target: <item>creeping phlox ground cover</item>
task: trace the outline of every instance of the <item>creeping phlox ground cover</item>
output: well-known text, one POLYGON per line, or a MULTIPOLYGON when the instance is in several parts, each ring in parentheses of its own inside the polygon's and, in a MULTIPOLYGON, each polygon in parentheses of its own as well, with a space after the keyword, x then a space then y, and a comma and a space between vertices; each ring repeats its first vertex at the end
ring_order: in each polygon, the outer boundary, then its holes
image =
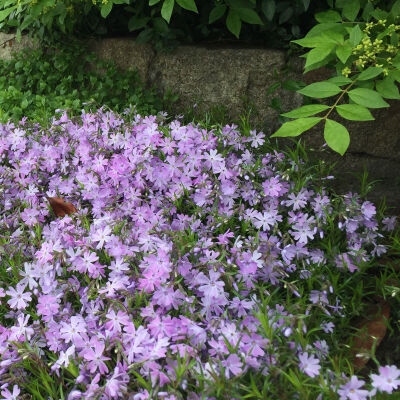
POLYGON ((364 399, 396 390, 400 384, 400 370, 393 365, 381 366, 367 379, 356 376, 349 362, 340 363, 340 321, 345 320, 347 313, 340 287, 350 289, 361 281, 372 260, 386 252, 382 232, 395 229, 393 217, 377 222, 375 205, 352 194, 334 197, 310 179, 291 179, 300 176, 301 162, 276 151, 267 152, 263 133, 253 131, 244 136, 234 125, 207 130, 198 125, 182 125, 178 120, 167 123, 164 115, 142 117, 130 109, 122 116, 100 108, 96 113, 85 113, 70 120, 66 113, 56 115, 48 129, 22 121, 0 125, 0 198, 1 204, 0 237, 0 370, 1 398, 70 399, 171 399, 300 398, 364 399), (46 197, 61 197, 71 202, 79 211, 58 219, 52 212, 46 197))

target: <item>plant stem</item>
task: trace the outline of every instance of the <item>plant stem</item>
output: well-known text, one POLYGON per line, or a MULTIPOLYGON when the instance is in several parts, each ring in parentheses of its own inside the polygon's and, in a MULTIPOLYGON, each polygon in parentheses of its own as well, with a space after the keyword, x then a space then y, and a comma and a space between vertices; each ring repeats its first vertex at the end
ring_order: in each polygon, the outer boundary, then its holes
POLYGON ((326 120, 327 120, 328 117, 333 110, 338 104, 342 98, 349 90, 355 83, 357 80, 357 78, 349 84, 342 92, 335 102, 330 108, 326 115, 322 118, 326 120))

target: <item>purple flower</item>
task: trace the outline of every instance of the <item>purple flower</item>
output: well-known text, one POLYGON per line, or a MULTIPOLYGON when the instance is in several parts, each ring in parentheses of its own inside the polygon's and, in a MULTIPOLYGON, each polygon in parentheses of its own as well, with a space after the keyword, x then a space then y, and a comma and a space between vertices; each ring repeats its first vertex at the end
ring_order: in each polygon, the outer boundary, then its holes
POLYGON ((338 390, 338 394, 340 395, 340 400, 347 400, 345 399, 354 400, 366 400, 370 393, 366 390, 360 389, 365 383, 365 381, 359 380, 356 376, 352 376, 350 380, 345 384, 341 386, 338 390))
POLYGON ((12 393, 6 388, 0 392, 3 397, 4 398, 0 400, 18 400, 18 395, 20 394, 20 390, 18 386, 19 385, 15 385, 14 384, 12 393))
POLYGON ((240 359, 236 354, 231 354, 226 360, 222 361, 222 364, 225 368, 225 375, 228 380, 231 376, 234 376, 239 375, 242 371, 243 364, 240 359))
POLYGON ((25 309, 32 298, 30 292, 28 292, 24 293, 26 286, 27 285, 21 284, 17 284, 16 289, 12 287, 5 293, 11 297, 11 299, 7 301, 11 308, 15 308, 19 310, 24 309, 25 309))
POLYGON ((400 385, 400 370, 396 366, 393 365, 389 366, 383 366, 379 367, 379 375, 371 374, 372 386, 376 389, 383 392, 392 393, 392 391, 397 389, 400 385))
POLYGON ((361 211, 365 218, 370 219, 376 214, 376 208, 371 202, 367 201, 366 201, 362 204, 361 209, 361 211))
POLYGON ((319 375, 319 371, 321 367, 319 364, 319 360, 312 355, 309 356, 308 353, 302 353, 299 355, 300 365, 299 363, 299 368, 309 376, 312 377, 319 375))
POLYGON ((101 375, 105 373, 108 372, 108 368, 104 361, 110 360, 110 358, 103 355, 105 347, 104 343, 98 340, 98 338, 94 336, 90 341, 90 348, 83 351, 82 355, 85 359, 85 360, 89 361, 88 366, 91 373, 94 373, 98 368, 101 375))
POLYGON ((391 231, 395 229, 396 223, 396 216, 392 217, 383 218, 382 222, 383 226, 382 230, 385 231, 391 231))

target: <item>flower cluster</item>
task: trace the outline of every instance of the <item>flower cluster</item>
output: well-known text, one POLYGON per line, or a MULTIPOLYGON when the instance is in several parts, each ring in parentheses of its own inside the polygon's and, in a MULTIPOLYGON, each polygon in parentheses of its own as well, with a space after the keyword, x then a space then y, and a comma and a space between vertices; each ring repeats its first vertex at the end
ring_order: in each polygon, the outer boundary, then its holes
MULTIPOLYGON (((354 195, 334 198, 324 189, 305 184, 299 187, 289 179, 288 172, 299 167, 280 152, 256 153, 264 143, 263 134, 254 132, 244 137, 234 125, 212 130, 175 121, 167 124, 162 116, 135 116, 131 119, 100 109, 96 114, 83 113, 79 120, 70 120, 65 113, 54 119, 50 129, 27 125, 25 121, 0 126, 0 203, 0 252, 2 259, 0 274, 0 379, 3 399, 15 398, 28 384, 33 372, 22 366, 30 358, 50 376, 63 378, 68 399, 146 399, 150 398, 177 399, 178 392, 191 399, 213 398, 213 382, 220 380, 235 382, 257 372, 273 383, 280 364, 287 361, 310 377, 323 377, 330 386, 328 337, 335 327, 334 320, 344 314, 338 294, 333 291, 327 270, 332 269, 343 275, 356 274, 373 257, 384 253, 373 204, 354 195), (307 315, 317 308, 325 317, 317 342, 306 347, 295 340, 295 334, 306 334, 309 329, 307 315), (79 210, 72 215, 54 218, 47 197, 65 197, 79 210), (273 293, 280 293, 289 298, 306 297, 307 310, 297 311, 274 299, 273 293), (322 247, 318 244, 333 230, 344 240, 340 246, 322 247), (319 277, 310 282, 310 275, 319 277)), ((398 369, 384 366, 372 379, 375 389, 390 392, 399 386, 398 369)), ((337 393, 343 398, 361 383, 354 376, 349 384, 336 383, 337 393)), ((383 228, 393 229, 393 220, 386 219, 383 228)))

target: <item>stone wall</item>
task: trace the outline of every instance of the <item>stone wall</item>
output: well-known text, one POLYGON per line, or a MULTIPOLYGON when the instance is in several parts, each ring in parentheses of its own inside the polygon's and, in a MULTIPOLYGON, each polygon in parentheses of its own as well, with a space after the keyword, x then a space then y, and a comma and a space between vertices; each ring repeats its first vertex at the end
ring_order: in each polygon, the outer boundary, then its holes
MULTIPOLYGON (((269 107, 272 97, 280 96, 284 110, 289 110, 301 105, 301 97, 293 92, 281 91, 268 96, 265 90, 275 81, 274 72, 282 73, 288 64, 284 52, 271 49, 227 47, 181 46, 172 54, 156 54, 150 46, 145 44, 138 44, 131 38, 110 38, 89 41, 89 49, 101 59, 114 61, 121 69, 137 69, 140 76, 147 85, 157 87, 161 93, 171 90, 180 96, 175 108, 176 113, 183 113, 197 103, 200 110, 206 110, 216 106, 225 106, 233 118, 245 110, 245 103, 252 105, 257 112, 253 117, 253 125, 270 135, 278 127, 277 112, 269 107)), ((358 190, 359 182, 353 174, 361 174, 365 164, 369 173, 369 179, 380 180, 370 197, 376 202, 386 195, 389 205, 396 207, 395 213, 400 213, 400 178, 398 172, 400 168, 400 102, 393 101, 389 110, 372 110, 375 121, 345 123, 351 135, 351 145, 344 158, 326 149, 314 154, 327 162, 336 162, 336 186, 339 191, 358 190)), ((296 66, 289 77, 310 83, 325 78, 330 71, 314 71, 303 77, 301 66, 297 59, 292 63, 296 66)), ((308 145, 319 150, 323 144, 323 135, 321 128, 302 135, 308 145)), ((16 50, 31 44, 26 38, 23 43, 17 44, 14 39, 11 47, 0 48, 0 58, 9 58, 12 50, 16 50)), ((0 44, 13 37, 10 35, 0 34, 0 44)), ((285 139, 279 139, 282 144, 289 144, 285 139)))

